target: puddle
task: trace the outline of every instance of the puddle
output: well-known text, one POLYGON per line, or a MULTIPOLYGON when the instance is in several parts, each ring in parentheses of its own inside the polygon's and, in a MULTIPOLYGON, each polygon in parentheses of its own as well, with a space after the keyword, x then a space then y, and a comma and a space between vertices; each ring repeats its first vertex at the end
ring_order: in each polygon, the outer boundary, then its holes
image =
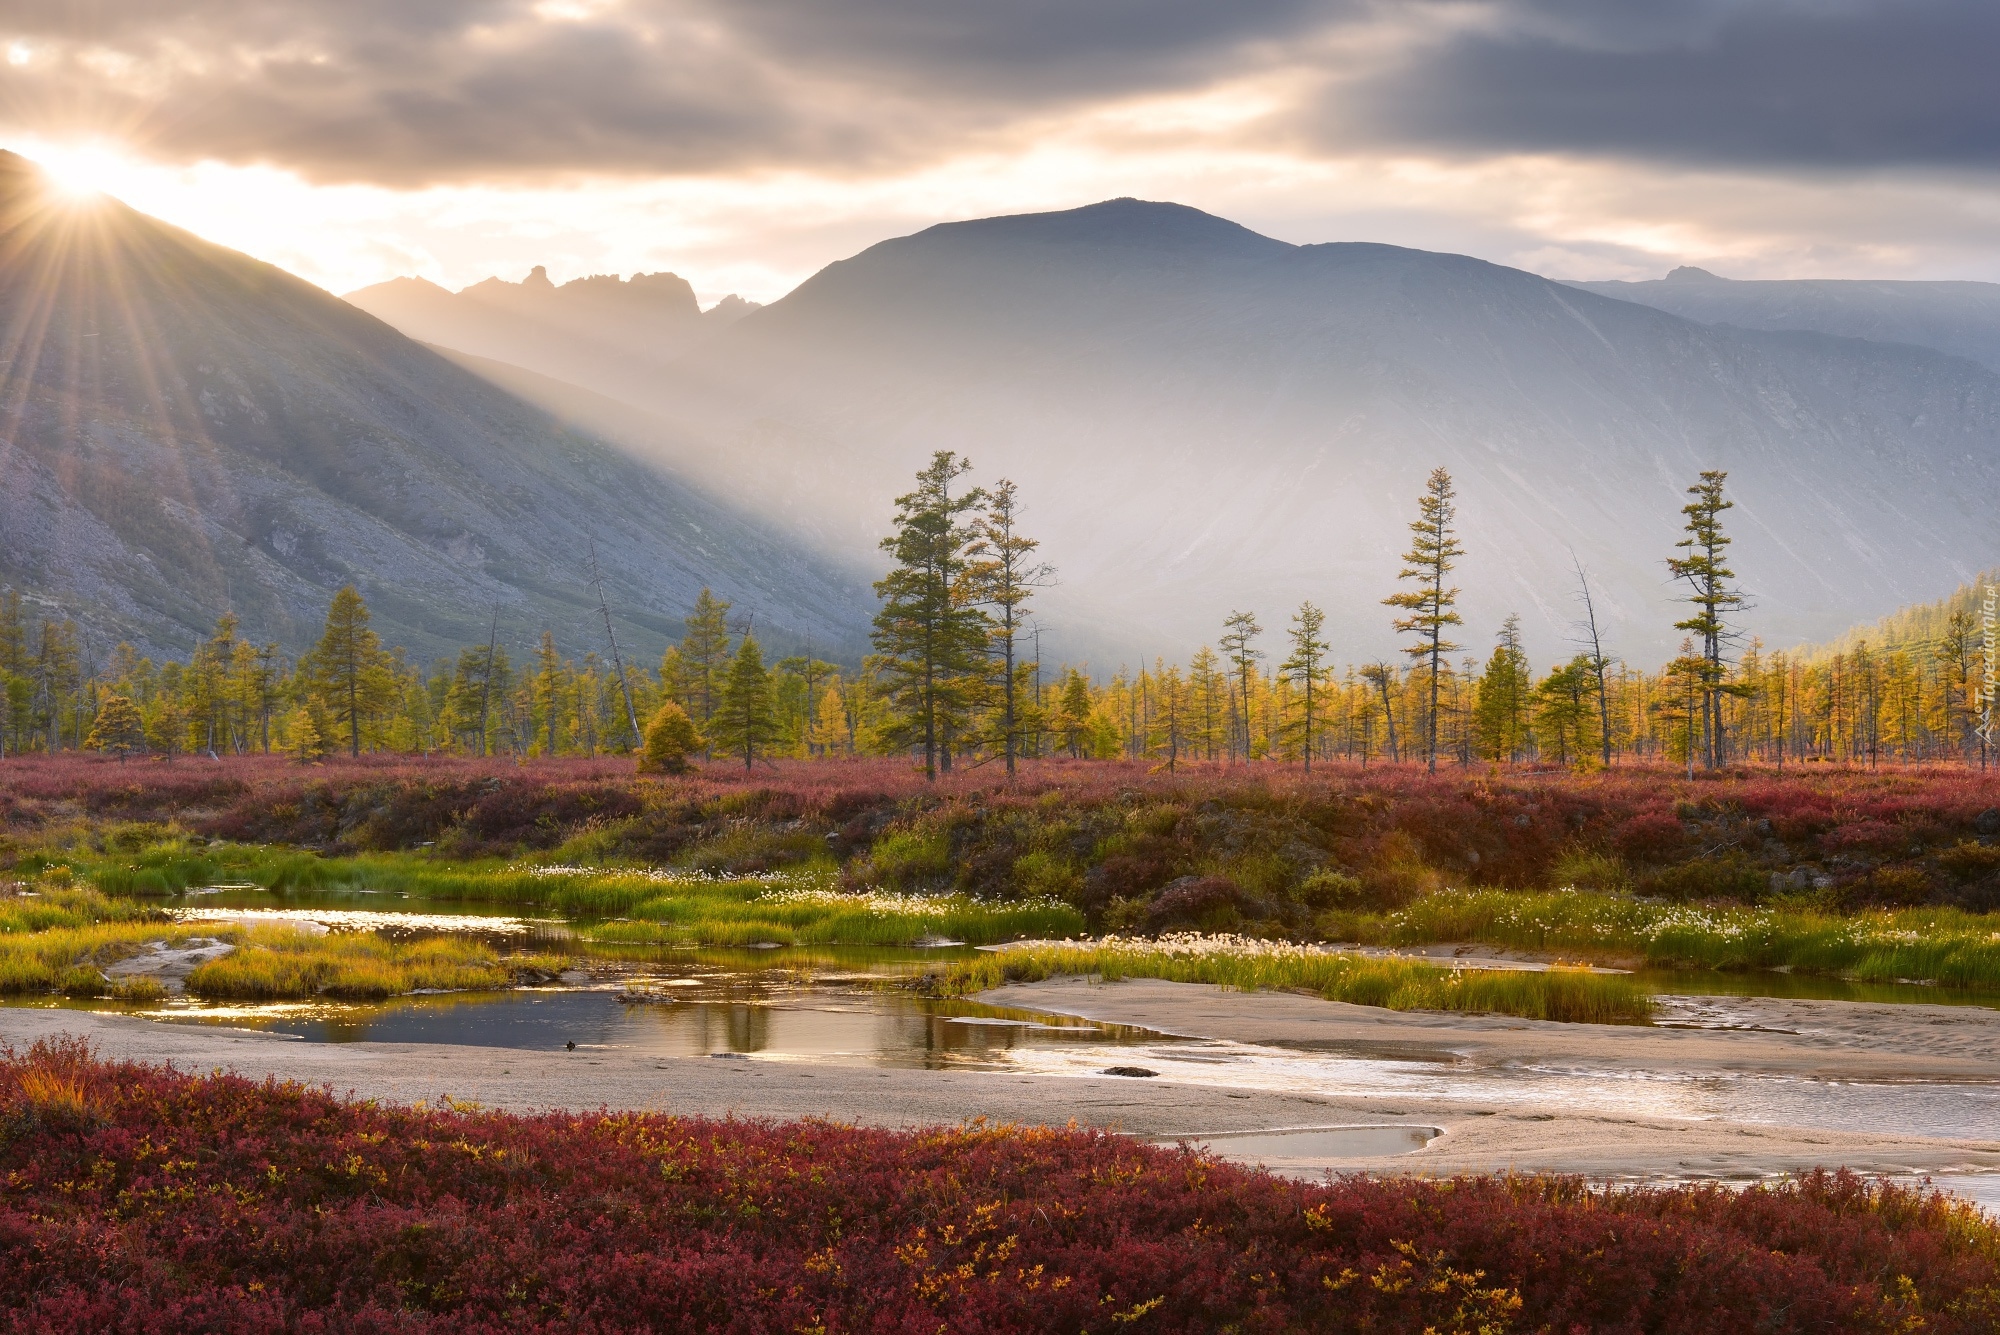
POLYGON ((1390 1157, 1419 1150, 1441 1133, 1440 1127, 1412 1125, 1360 1125, 1354 1126, 1308 1127, 1161 1138, 1155 1143, 1168 1144, 1186 1143, 1241 1162, 1356 1159, 1390 1157))
POLYGON ((501 993, 418 996, 371 1004, 309 1002, 230 1006, 179 1001, 135 1012, 169 1023, 223 1025, 294 1036, 307 1041, 446 1044, 517 1049, 593 1049, 660 1058, 729 1053, 766 1058, 929 1068, 957 1065, 998 1066, 1013 1049, 1088 1045, 1101 1051, 1128 1043, 1174 1041, 1149 1031, 1085 1023, 1065 1024, 1045 1017, 952 1001, 937 1001, 874 989, 709 976, 650 980, 659 999, 633 1000, 632 984, 578 989, 533 989, 501 993))

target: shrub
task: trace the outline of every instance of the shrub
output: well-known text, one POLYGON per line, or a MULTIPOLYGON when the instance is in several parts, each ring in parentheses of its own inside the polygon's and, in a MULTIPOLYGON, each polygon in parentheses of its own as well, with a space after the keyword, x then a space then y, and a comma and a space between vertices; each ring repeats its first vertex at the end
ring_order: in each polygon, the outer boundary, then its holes
POLYGON ((1932 878, 1920 868, 1908 866, 1887 866, 1874 869, 1849 889, 1848 898, 1857 905, 1873 905, 1889 907, 1910 907, 1922 904, 1929 900, 1933 889, 1932 878))
POLYGON ((1923 1331, 1928 1335, 1988 1333, 2000 1318, 2000 1239, 1992 1222, 1939 1194, 1828 1173, 1735 1191, 1712 1186, 1594 1188, 1575 1180, 1530 1177, 1292 1181, 1097 1131, 1018 1127, 879 1131, 819 1122, 773 1124, 622 1113, 515 1115, 458 1108, 412 1109, 341 1100, 319 1089, 92 1062, 72 1044, 0 1062, 0 1323, 13 1330, 498 1330, 1103 1332, 1452 1331, 1923 1331))
POLYGON ((1023 897, 1036 898, 1058 898, 1074 902, 1082 886, 1082 878, 1068 859, 1054 852, 1036 850, 1022 855, 1014 861, 1011 871, 1014 891, 1023 897))
POLYGON ((885 887, 902 890, 941 888, 951 883, 954 865, 948 840, 938 831, 905 830, 891 833, 876 845, 870 857, 874 880, 885 887))
POLYGON ((1298 900, 1309 907, 1322 910, 1360 907, 1367 891, 1360 879, 1343 871, 1322 867, 1306 875, 1297 892, 1298 900))
POLYGON ((637 767, 639 774, 682 775, 690 770, 689 758, 706 746, 683 707, 668 700, 659 707, 646 726, 643 749, 639 757, 637 767))
POLYGON ((1728 856, 1695 861, 1659 870, 1643 877, 1642 888, 1648 893, 1675 901, 1711 900, 1734 900, 1754 902, 1768 890, 1768 875, 1740 857, 1728 856))
POLYGON ((1990 878, 2000 871, 2000 845, 1990 845, 1972 841, 1961 841, 1938 855, 1938 861, 1943 870, 1954 879, 1961 882, 1973 882, 1990 878))
POLYGON ((1572 844, 1552 868, 1549 887, 1556 889, 1572 888, 1616 892, 1628 889, 1631 883, 1630 874, 1622 860, 1614 856, 1572 844))
POLYGON ((1265 906, 1248 895, 1232 881, 1221 877, 1200 877, 1188 876, 1170 883, 1149 905, 1143 924, 1149 931, 1159 931, 1171 928, 1193 928, 1208 931, 1225 931, 1235 928, 1245 917, 1263 917, 1265 906))

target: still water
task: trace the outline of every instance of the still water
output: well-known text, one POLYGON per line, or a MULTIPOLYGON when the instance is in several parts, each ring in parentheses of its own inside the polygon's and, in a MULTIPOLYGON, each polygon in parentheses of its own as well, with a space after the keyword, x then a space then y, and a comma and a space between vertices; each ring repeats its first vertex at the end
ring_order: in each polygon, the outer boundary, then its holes
MULTIPOLYGON (((1064 1077, 1097 1076, 1110 1067, 1141 1068, 1162 1081, 1371 1099, 1392 1119, 1423 1105, 1559 1104, 1621 1114, 1759 1122, 1847 1131, 1882 1129, 1932 1136, 2000 1138, 2000 1085, 1843 1082, 1750 1074, 1638 1073, 1556 1065, 1491 1068, 1200 1040, 917 995, 882 984, 967 952, 961 949, 800 948, 712 951, 593 945, 572 938, 568 924, 518 908, 414 901, 392 893, 343 891, 281 897, 248 887, 182 898, 188 916, 296 921, 330 930, 373 930, 404 938, 451 932, 479 937, 502 950, 559 950, 585 962, 562 987, 498 993, 418 996, 371 1004, 303 1003, 208 1005, 181 999, 127 1010, 169 1022, 257 1029, 317 1042, 436 1043, 547 1050, 568 1045, 658 1057, 713 1055, 923 1068, 973 1067, 1064 1077)), ((1649 990, 1673 994, 1992 1004, 1992 997, 1955 995, 1938 988, 1858 985, 1778 974, 1719 975, 1705 972, 1639 975, 1649 990)), ((1370 1157, 1419 1149, 1430 1128, 1395 1124, 1312 1129, 1209 1138, 1229 1156, 1370 1157)), ((2000 1199, 2000 1178, 1969 1177, 1952 1187, 1980 1200, 2000 1199)))

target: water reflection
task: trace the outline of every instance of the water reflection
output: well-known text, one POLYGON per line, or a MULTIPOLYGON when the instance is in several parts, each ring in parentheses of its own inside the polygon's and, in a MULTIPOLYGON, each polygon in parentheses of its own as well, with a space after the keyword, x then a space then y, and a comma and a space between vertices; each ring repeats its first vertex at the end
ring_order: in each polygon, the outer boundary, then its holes
POLYGON ((1158 1034, 1118 1026, 1056 1023, 1039 1016, 957 1001, 939 1001, 862 985, 801 983, 784 976, 706 975, 650 980, 672 1000, 631 1002, 622 986, 402 998, 379 1004, 211 1006, 183 1002, 146 1009, 148 1017, 179 1023, 224 1025, 292 1035, 309 1041, 446 1044, 523 1049, 599 1049, 650 1057, 682 1057, 729 1053, 792 1060, 825 1060, 923 1068, 963 1064, 997 1066, 1015 1049, 1088 1045, 1100 1048, 1141 1041, 1174 1044, 1158 1034))

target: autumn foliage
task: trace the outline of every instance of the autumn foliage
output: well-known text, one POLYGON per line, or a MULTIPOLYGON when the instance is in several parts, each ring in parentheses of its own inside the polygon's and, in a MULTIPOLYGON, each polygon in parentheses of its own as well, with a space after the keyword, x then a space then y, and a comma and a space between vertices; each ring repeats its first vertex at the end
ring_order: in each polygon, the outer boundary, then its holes
POLYGON ((1991 1331, 2000 1320, 2000 1233, 1968 1208, 1935 1195, 1832 1175, 1738 1192, 1712 1187, 1604 1191, 1557 1179, 1365 1180, 1303 1185, 1095 1131, 972 1127, 911 1133, 622 1114, 515 1116, 456 1108, 401 1110, 293 1086, 98 1062, 72 1044, 0 1060, 0 1324, 13 1331, 537 1330, 648 1331, 1654 1331, 1991 1331))
POLYGON ((1531 888, 1590 883, 1680 899, 1757 899, 1778 884, 1823 890, 1828 908, 1944 902, 1979 911, 2000 907, 2000 774, 1949 768, 1750 770, 1688 780, 1680 771, 1632 768, 1591 775, 1499 767, 1448 767, 1429 777, 1413 766, 1329 766, 1306 777, 1295 766, 1185 766, 1170 775, 1125 762, 1029 761, 1012 784, 996 769, 970 770, 930 785, 904 760, 783 761, 751 771, 717 762, 683 776, 636 777, 629 757, 513 761, 369 756, 306 768, 262 756, 119 765, 103 757, 24 757, 0 761, 0 824, 19 837, 79 822, 167 823, 209 837, 338 852, 436 847, 450 853, 515 855, 594 834, 592 855, 660 863, 691 858, 727 871, 766 871, 804 858, 837 859, 857 882, 902 890, 957 890, 998 897, 1060 895, 1094 918, 1124 903, 1132 925, 1161 918, 1148 907, 1190 875, 1239 906, 1243 917, 1310 918, 1316 884, 1356 885, 1360 903, 1386 908, 1441 885, 1531 888))

